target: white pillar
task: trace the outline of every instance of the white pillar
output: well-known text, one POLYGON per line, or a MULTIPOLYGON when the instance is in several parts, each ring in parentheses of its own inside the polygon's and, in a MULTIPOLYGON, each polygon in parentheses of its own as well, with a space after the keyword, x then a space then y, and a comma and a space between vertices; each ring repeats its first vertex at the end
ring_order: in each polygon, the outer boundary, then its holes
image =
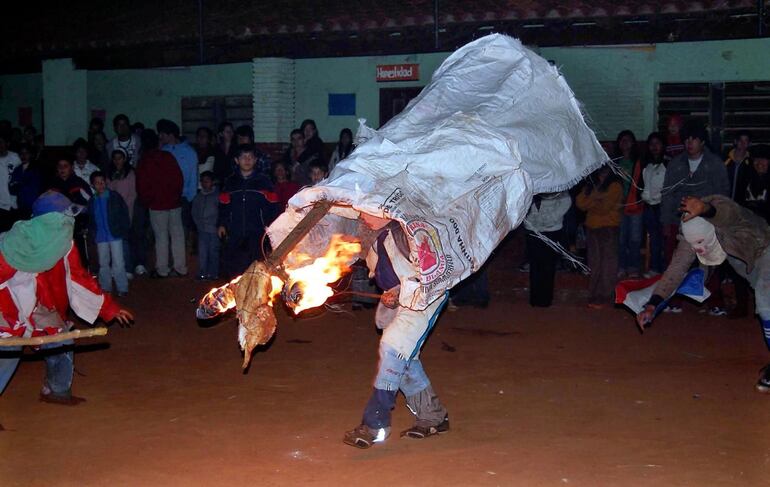
POLYGON ((283 58, 255 58, 253 62, 253 127, 255 135, 255 142, 262 143, 288 142, 290 133, 294 127, 295 107, 295 67, 294 60, 283 58))
POLYGON ((66 59, 45 60, 42 64, 44 125, 45 143, 49 145, 60 146, 72 144, 78 137, 87 137, 88 123, 87 92, 87 70, 76 70, 72 59, 66 59))

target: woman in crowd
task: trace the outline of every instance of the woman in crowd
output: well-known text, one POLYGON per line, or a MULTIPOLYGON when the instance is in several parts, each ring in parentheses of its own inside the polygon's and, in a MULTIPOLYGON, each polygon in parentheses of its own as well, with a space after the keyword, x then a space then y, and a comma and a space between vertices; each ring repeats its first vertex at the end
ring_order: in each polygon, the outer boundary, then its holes
POLYGON ((290 145, 284 155, 284 161, 289 169, 291 175, 291 179, 301 186, 305 186, 313 184, 310 178, 310 166, 318 160, 318 154, 309 149, 306 145, 305 141, 305 137, 301 129, 293 129, 290 135, 291 140, 290 145))
POLYGON ((108 154, 106 149, 108 142, 107 138, 104 132, 100 131, 93 134, 91 142, 91 161, 102 171, 106 171, 108 167, 110 155, 108 154))
POLYGON ((300 128, 304 137, 305 148, 319 161, 325 161, 326 159, 324 153, 324 146, 323 142, 319 136, 316 124, 313 119, 307 119, 302 122, 300 128))
POLYGON ((589 288, 589 308, 599 309, 611 303, 618 267, 618 246, 619 228, 622 216, 623 187, 609 167, 605 165, 596 171, 588 180, 585 187, 576 197, 576 206, 586 212, 586 216, 588 263, 591 269, 589 288))
POLYGON ((756 214, 760 216, 770 223, 770 173, 768 170, 768 165, 770 158, 770 146, 764 145, 758 145, 753 147, 751 152, 752 160, 751 165, 747 168, 740 172, 736 187, 736 192, 735 199, 737 203, 751 210, 756 214))
POLYGON ((235 159, 237 151, 237 145, 234 139, 235 135, 235 131, 232 123, 228 122, 222 122, 218 128, 218 143, 215 149, 215 159, 213 172, 219 184, 223 184, 226 178, 233 173, 235 166, 235 159))
POLYGON ((338 162, 344 159, 355 149, 355 145, 353 143, 353 137, 352 132, 348 127, 341 130, 338 143, 329 161, 328 166, 329 173, 331 173, 338 162))
MULTIPOLYGON (((137 197, 135 173, 132 166, 127 163, 127 157, 125 151, 118 149, 112 152, 112 160, 107 172, 108 188, 121 196, 127 207, 129 218, 129 225, 133 224, 134 209, 137 197)), ((133 234, 129 233, 123 240, 123 259, 125 266, 126 272, 129 278, 133 278, 134 264, 131 252, 133 234)))
POLYGON ((645 163, 643 171, 643 185, 642 198, 645 202, 644 217, 644 224, 650 239, 650 269, 644 277, 652 277, 662 273, 665 269, 664 244, 663 231, 660 216, 660 204, 662 197, 663 183, 665 176, 667 162, 665 158, 663 136, 658 132, 652 132, 647 139, 647 151, 645 157, 645 163))
POLYGON ((627 275, 632 278, 640 278, 641 260, 640 248, 642 240, 643 224, 643 212, 644 206, 641 196, 642 174, 641 162, 638 157, 637 142, 635 135, 629 130, 624 130, 619 133, 616 139, 616 156, 620 157, 618 164, 621 168, 631 179, 623 181, 623 215, 620 229, 619 246, 619 262, 618 277, 622 278, 627 275))

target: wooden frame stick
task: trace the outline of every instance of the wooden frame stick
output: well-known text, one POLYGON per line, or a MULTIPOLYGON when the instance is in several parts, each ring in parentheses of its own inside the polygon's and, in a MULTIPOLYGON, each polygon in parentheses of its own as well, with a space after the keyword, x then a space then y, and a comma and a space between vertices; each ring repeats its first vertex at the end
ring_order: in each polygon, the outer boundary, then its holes
POLYGON ((51 343, 55 343, 71 339, 75 339, 106 335, 109 330, 105 327, 98 327, 90 329, 79 329, 52 335, 41 336, 24 338, 25 337, 18 337, 0 338, 0 346, 37 346, 51 343))

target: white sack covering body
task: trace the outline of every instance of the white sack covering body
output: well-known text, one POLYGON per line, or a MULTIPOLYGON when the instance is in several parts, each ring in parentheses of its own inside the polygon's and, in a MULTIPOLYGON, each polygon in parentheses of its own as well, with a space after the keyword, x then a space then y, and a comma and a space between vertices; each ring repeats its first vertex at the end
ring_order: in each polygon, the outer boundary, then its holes
POLYGON ((317 200, 334 201, 333 209, 299 244, 295 250, 314 257, 323 255, 333 233, 355 234, 358 212, 399 220, 408 236, 414 272, 411 276, 401 276, 401 305, 421 310, 480 267, 507 233, 519 225, 527 214, 533 194, 567 189, 609 159, 592 132, 585 123, 574 95, 556 68, 514 39, 503 35, 489 35, 464 46, 447 58, 434 74, 431 82, 401 113, 377 131, 366 126, 363 119, 357 135, 358 148, 336 166, 328 179, 313 187, 304 188, 290 200, 288 209, 267 230, 273 246, 277 246, 317 200))

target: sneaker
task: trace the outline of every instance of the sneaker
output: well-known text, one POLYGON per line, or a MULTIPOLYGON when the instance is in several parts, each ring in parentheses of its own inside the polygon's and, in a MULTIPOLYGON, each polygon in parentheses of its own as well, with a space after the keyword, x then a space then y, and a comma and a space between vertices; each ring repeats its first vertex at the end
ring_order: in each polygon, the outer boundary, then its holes
POLYGON ((198 275, 196 278, 196 280, 201 281, 206 281, 207 279, 208 278, 204 275, 198 275))
POLYGON ((764 393, 770 392, 770 363, 760 370, 760 377, 755 387, 757 391, 764 393))
POLYGON ((708 314, 711 316, 725 316, 728 314, 726 310, 725 309, 721 307, 716 306, 709 309, 708 314))
POLYGON ((453 302, 454 301, 450 298, 447 304, 447 311, 452 312, 454 312, 458 310, 460 308, 453 302))
POLYGON ((118 292, 117 295, 119 297, 126 297, 128 294, 128 292, 118 292))
POLYGON ((133 280, 134 278, 134 274, 132 273, 126 273, 126 276, 128 280, 133 280))
POLYGON ((186 277, 187 275, 186 273, 182 274, 183 273, 180 273, 174 269, 172 269, 167 276, 177 278, 182 277, 186 277))
POLYGON ((142 276, 146 274, 147 274, 147 270, 144 266, 140 264, 135 267, 134 272, 137 276, 142 276))
POLYGON ((619 270, 617 273, 617 279, 622 280, 626 278, 627 276, 627 274, 625 270, 619 270))
POLYGON ((345 433, 343 440, 344 443, 358 448, 365 449, 369 448, 376 443, 383 442, 389 436, 390 428, 385 428, 373 429, 363 424, 361 424, 354 429, 345 433))
POLYGON ((660 275, 660 273, 651 269, 643 274, 643 277, 647 279, 655 277, 659 275, 660 275))
POLYGON ((402 431, 400 436, 403 437, 417 439, 423 439, 429 436, 446 433, 450 430, 448 416, 445 416, 442 422, 435 426, 430 426, 428 427, 416 425, 406 430, 402 431))
POLYGON ((157 270, 153 270, 150 274, 150 278, 157 279, 161 279, 169 277, 167 276, 169 275, 164 275, 159 273, 157 270))
POLYGON ((524 263, 518 267, 519 272, 528 273, 530 270, 530 264, 528 263, 524 263))
POLYGON ((45 393, 41 392, 39 397, 39 401, 48 403, 69 406, 76 406, 86 401, 86 399, 81 397, 75 396, 70 394, 68 395, 59 395, 52 393, 45 393))
POLYGON ((667 305, 663 310, 664 313, 670 313, 677 314, 682 313, 683 310, 682 310, 681 306, 675 305, 667 305))

